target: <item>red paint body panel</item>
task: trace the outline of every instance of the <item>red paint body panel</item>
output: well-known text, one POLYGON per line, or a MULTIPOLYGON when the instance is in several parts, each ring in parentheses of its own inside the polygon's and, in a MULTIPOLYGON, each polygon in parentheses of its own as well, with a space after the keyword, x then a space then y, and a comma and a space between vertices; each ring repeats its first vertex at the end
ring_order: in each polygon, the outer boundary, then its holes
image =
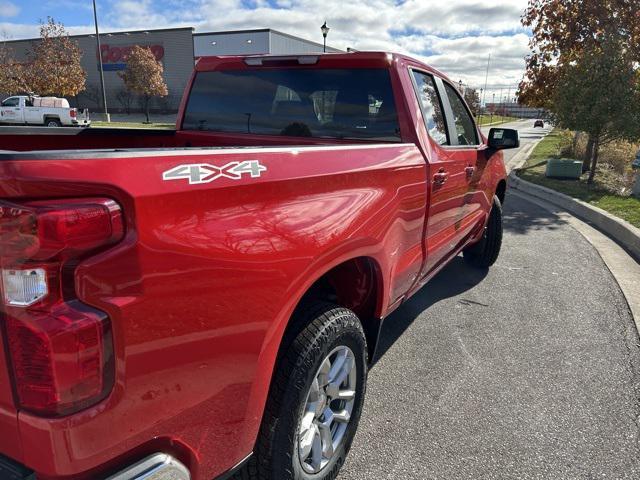
MULTIPOLYGON (((486 159, 486 149, 476 149, 474 157, 437 148, 428 137, 409 80, 406 57, 380 54, 322 56, 318 66, 390 68, 404 143, 397 144, 186 132, 67 135, 0 135, 1 148, 20 151, 39 149, 264 145, 250 150, 230 148, 75 154, 71 158, 43 157, 37 151, 24 158, 0 160, 0 199, 20 200, 39 198, 97 196, 114 198, 121 206, 128 226, 124 242, 81 263, 74 272, 78 299, 107 313, 112 321, 116 362, 116 384, 110 396, 100 404, 77 414, 52 420, 15 411, 3 354, 0 358, 0 452, 34 469, 43 478, 91 478, 116 471, 147 453, 159 450, 173 452, 191 469, 194 480, 208 480, 227 471, 251 452, 257 435, 281 338, 297 303, 311 285, 326 272, 352 258, 369 257, 379 271, 377 317, 385 316, 482 230, 498 182, 506 177, 500 153, 486 159), (205 163, 219 166, 254 158, 267 168, 260 178, 218 179, 209 184, 190 185, 185 181, 162 181, 162 173, 180 164, 205 163), (458 178, 447 191, 434 192, 431 177, 440 165, 456 165, 473 161, 477 168, 474 178, 458 178)), ((245 68, 242 58, 201 60, 196 69, 245 68)))

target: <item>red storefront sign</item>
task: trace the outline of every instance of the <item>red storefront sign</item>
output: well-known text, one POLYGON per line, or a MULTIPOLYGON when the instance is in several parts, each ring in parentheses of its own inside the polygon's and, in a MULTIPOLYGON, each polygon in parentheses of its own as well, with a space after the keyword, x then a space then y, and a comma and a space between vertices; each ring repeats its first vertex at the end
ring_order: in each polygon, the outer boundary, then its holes
MULTIPOLYGON (((126 63, 129 54, 135 45, 119 46, 104 44, 101 47, 102 60, 104 64, 113 64, 126 63)), ((164 46, 160 45, 139 45, 141 46, 150 48, 155 57, 158 61, 162 60, 165 54, 164 46)))

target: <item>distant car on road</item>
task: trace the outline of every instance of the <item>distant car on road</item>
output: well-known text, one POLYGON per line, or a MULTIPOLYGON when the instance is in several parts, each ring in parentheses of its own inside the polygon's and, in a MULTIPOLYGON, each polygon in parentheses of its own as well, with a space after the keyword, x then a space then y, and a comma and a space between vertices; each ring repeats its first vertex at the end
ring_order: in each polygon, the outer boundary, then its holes
POLYGON ((539 128, 537 127, 544 128, 544 121, 542 120, 536 120, 534 124, 534 128, 539 128))
POLYGON ((6 99, 0 104, 0 124, 37 125, 43 125, 49 127, 76 126, 89 126, 91 122, 89 118, 88 109, 81 110, 74 108, 70 108, 69 102, 65 98, 29 96, 14 96, 6 99))

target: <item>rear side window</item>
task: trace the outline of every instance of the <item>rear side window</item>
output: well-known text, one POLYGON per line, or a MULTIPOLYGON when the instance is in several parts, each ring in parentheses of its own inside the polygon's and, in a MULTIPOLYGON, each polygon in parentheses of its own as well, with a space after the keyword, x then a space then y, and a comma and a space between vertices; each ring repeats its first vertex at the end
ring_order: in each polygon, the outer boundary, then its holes
POLYGON ((400 134, 389 71, 384 69, 295 69, 255 69, 232 71, 200 72, 196 76, 184 116, 183 129, 222 132, 364 140, 400 142, 400 134))
POLYGON ((447 145, 449 144, 443 111, 439 97, 432 76, 417 71, 413 71, 417 93, 422 109, 424 120, 429 134, 431 138, 441 145, 447 145))
POLYGON ((447 83, 444 83, 446 92, 452 109, 458 142, 459 146, 468 145, 479 145, 477 131, 473 120, 460 95, 456 89, 447 83))

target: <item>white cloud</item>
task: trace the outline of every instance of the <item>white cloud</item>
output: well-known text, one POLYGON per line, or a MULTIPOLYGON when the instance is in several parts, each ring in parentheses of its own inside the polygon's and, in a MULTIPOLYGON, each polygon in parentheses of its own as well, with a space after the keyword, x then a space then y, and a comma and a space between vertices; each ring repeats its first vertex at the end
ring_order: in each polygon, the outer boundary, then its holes
MULTIPOLYGON (((309 39, 322 42, 319 26, 326 20, 331 29, 327 43, 342 49, 352 47, 361 50, 376 50, 395 51, 415 56, 438 68, 456 81, 460 79, 479 88, 484 86, 487 57, 490 52, 492 57, 489 79, 489 92, 497 91, 501 87, 515 86, 524 72, 524 57, 528 52, 528 36, 519 21, 528 0, 506 0, 500 3, 483 0, 370 0, 355 2, 340 0, 212 0, 113 0, 101 15, 102 30, 145 29, 172 26, 195 26, 197 31, 226 30, 270 27, 309 39)), ((0 25, 0 33, 4 27, 10 36, 21 37, 33 35, 31 26, 5 23, 0 25)), ((74 33, 91 31, 85 27, 67 26, 74 33)))
POLYGON ((20 8, 13 3, 7 0, 0 0, 0 17, 13 17, 17 16, 20 12, 20 8))

